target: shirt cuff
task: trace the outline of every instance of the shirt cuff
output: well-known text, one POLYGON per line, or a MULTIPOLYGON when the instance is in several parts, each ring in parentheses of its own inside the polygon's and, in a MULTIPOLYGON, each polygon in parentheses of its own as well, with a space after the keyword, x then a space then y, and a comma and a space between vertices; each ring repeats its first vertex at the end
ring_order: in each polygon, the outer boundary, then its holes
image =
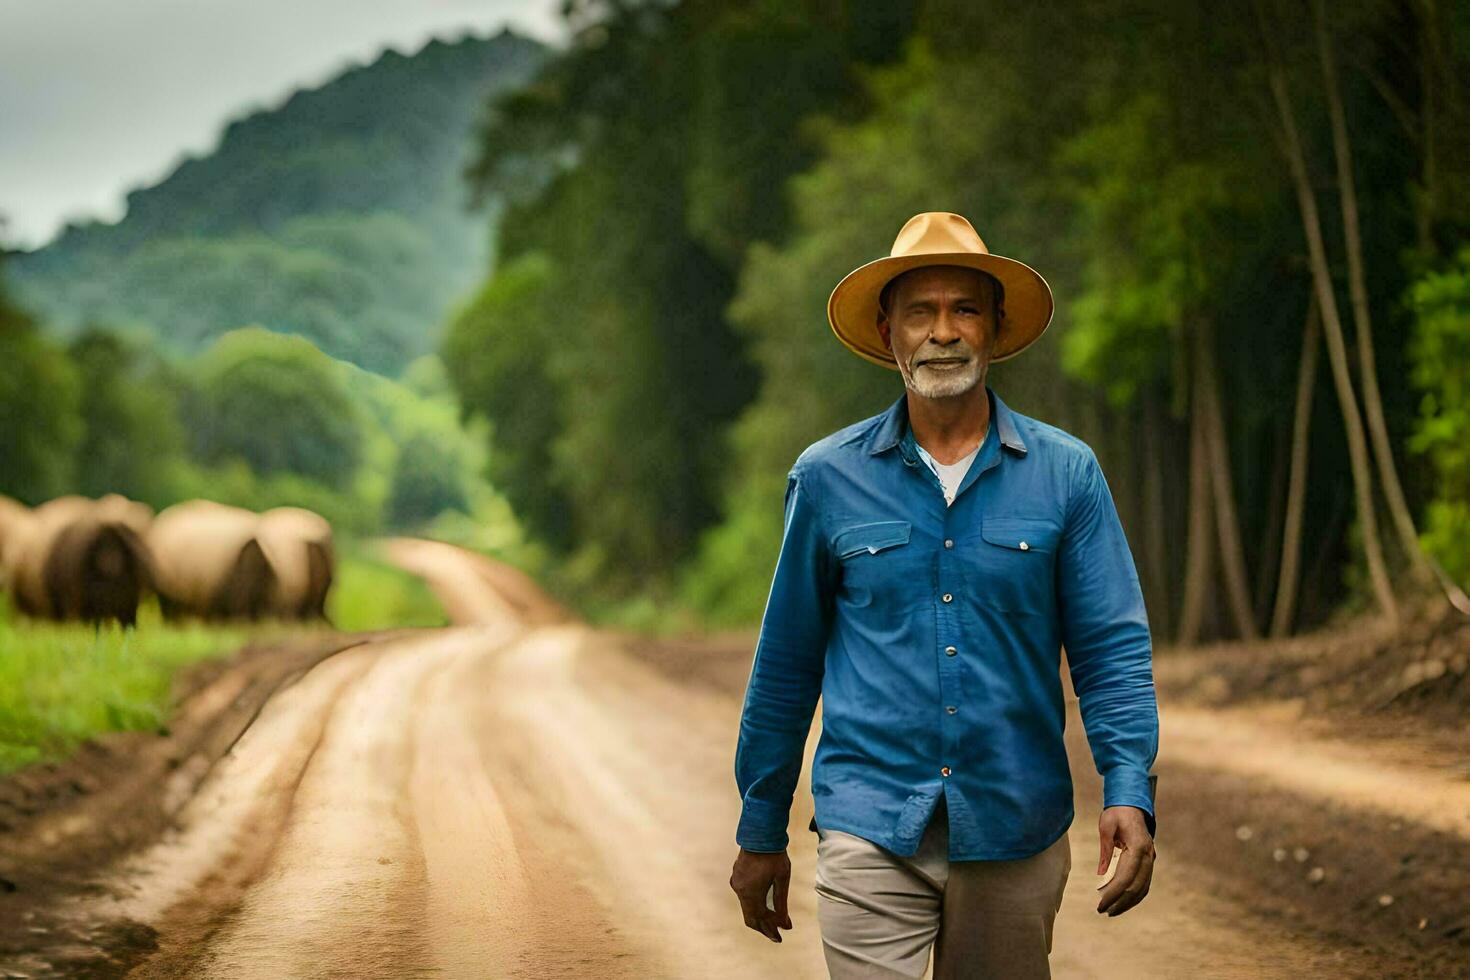
POLYGON ((1145 823, 1150 835, 1154 836, 1156 827, 1155 806, 1157 776, 1135 768, 1119 768, 1104 775, 1103 807, 1125 805, 1137 807, 1145 812, 1145 823))
POLYGON ((789 840, 787 832, 789 817, 789 808, 779 808, 758 799, 745 799, 736 834, 737 844, 744 850, 756 852, 780 852, 786 850, 789 840))

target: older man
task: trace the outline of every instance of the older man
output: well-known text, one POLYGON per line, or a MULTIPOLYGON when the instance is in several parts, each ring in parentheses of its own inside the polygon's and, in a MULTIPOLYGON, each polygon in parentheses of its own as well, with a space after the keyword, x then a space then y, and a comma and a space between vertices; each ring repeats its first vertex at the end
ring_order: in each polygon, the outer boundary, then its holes
POLYGON ((858 356, 900 371, 906 390, 885 412, 832 433, 803 451, 788 474, 783 539, 745 696, 734 773, 743 800, 732 879, 747 925, 778 943, 789 919, 788 819, 816 701, 822 697, 824 722, 812 769, 819 925, 832 977, 919 977, 933 952, 935 977, 1048 978, 1053 925, 1071 865, 1067 833, 1075 815, 1066 749, 1059 654, 1063 647, 1096 765, 1103 778, 1098 875, 1121 848, 1117 871, 1103 886, 1097 911, 1117 916, 1143 900, 1152 878, 1157 721, 1149 629, 1135 567, 1104 477, 1090 448, 1069 433, 1010 410, 985 383, 989 363, 1014 356, 1037 339, 1052 319, 1052 295, 1043 277, 1022 262, 991 254, 967 220, 953 213, 918 214, 901 229, 890 255, 853 270, 833 291, 827 312, 834 334, 858 356))

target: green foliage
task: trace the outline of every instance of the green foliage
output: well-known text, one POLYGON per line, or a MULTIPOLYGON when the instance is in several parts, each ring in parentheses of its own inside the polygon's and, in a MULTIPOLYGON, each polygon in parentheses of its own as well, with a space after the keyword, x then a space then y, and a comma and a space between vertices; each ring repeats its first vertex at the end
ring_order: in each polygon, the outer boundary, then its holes
MULTIPOLYGON (((763 607, 780 536, 784 476, 802 449, 824 435, 882 410, 904 391, 898 373, 864 362, 844 350, 832 335, 823 315, 831 288, 852 268, 886 253, 894 233, 914 212, 951 209, 971 217, 994 252, 1023 256, 1045 268, 1052 246, 1040 237, 1029 208, 1032 191, 1023 167, 995 159, 1015 104, 1000 96, 1020 83, 1005 52, 969 51, 974 69, 962 73, 940 62, 925 38, 912 42, 902 63, 869 73, 870 114, 858 123, 828 121, 813 126, 825 149, 821 163, 790 182, 797 209, 792 232, 784 245, 760 243, 750 248, 729 313, 763 377, 758 396, 730 428, 722 524, 707 533, 682 575, 681 594, 714 622, 726 624, 755 621, 763 607)), ((990 378, 1006 380, 1006 397, 1020 408, 1035 379, 1053 371, 1055 353, 1040 345, 1015 364, 996 365, 990 378)), ((1047 385, 1054 421, 1064 412, 1053 382, 1047 385)))
POLYGON ((209 464, 235 457, 245 460, 257 474, 295 473, 341 490, 348 483, 361 457, 361 425, 357 409, 346 388, 342 368, 305 339, 276 334, 256 326, 227 333, 197 359, 188 407, 194 456, 209 464))
POLYGON ((135 340, 90 328, 70 344, 69 354, 81 378, 81 411, 84 433, 76 455, 75 490, 92 498, 113 492, 152 503, 165 499, 171 491, 164 476, 184 456, 185 434, 179 418, 177 394, 155 354, 135 340))
POLYGON ((1470 247, 1463 247, 1444 270, 1427 274, 1413 285, 1408 296, 1415 320, 1411 351, 1411 381, 1423 393, 1410 449, 1427 457, 1434 471, 1434 495, 1428 505, 1424 544, 1457 580, 1470 585, 1470 247))
POLYGON ((342 542, 338 548, 338 561, 332 588, 328 595, 327 614, 334 628, 347 631, 361 631, 408 627, 429 627, 446 625, 447 621, 443 610, 423 580, 381 560, 360 544, 353 542, 342 542))
POLYGON ((459 461, 449 456, 431 432, 425 431, 415 435, 401 447, 393 476, 386 518, 393 527, 409 527, 422 523, 446 509, 466 510, 468 503, 464 488, 460 483, 459 461))
POLYGON ((1092 124, 1059 149, 1058 163, 1064 173, 1074 174, 1072 188, 1080 221, 1080 237, 1089 247, 1082 261, 1085 286, 1073 303, 1073 323, 1064 340, 1063 367, 1071 373, 1101 387, 1118 406, 1130 404, 1139 387, 1167 373, 1173 350, 1183 343, 1187 320, 1216 294, 1219 270, 1233 258, 1218 247, 1223 214, 1237 202, 1230 189, 1240 178, 1229 159, 1188 159, 1176 138, 1167 99, 1157 90, 1141 93, 1118 112, 1092 124))
POLYGON ((63 352, 42 337, 33 318, 13 303, 6 290, 4 253, 0 251, 0 491, 31 505, 66 491, 74 480, 74 453, 83 436, 83 422, 80 414, 81 384, 75 367, 63 352))
POLYGON ((562 426, 557 390, 553 387, 549 355, 556 347, 548 341, 555 322, 551 316, 552 262, 542 253, 529 253, 509 260, 457 314, 448 327, 443 348, 445 367, 466 413, 492 420, 493 445, 488 476, 502 489, 531 530, 554 547, 567 548, 572 541, 567 498, 552 473, 552 447, 562 426))
POLYGON ((504 193, 512 203, 501 226, 506 266, 451 327, 444 354, 467 408, 489 417, 496 433, 492 467, 537 534, 555 545, 578 547, 566 562, 569 576, 611 593, 650 589, 652 580, 665 578, 715 518, 731 461, 723 430, 755 393, 756 375, 725 315, 747 245, 781 233, 789 220, 783 180, 814 160, 818 146, 802 129, 811 112, 849 113, 858 105, 853 66, 892 55, 910 27, 912 4, 867 2, 847 4, 691 1, 677 5, 637 4, 569 8, 575 30, 570 49, 549 63, 531 86, 496 103, 473 171, 480 189, 504 193))
POLYGON ((143 325, 175 352, 193 354, 230 328, 251 322, 302 335, 332 355, 391 374, 435 344, 433 326, 480 276, 490 259, 485 223, 497 214, 497 205, 470 212, 461 179, 476 117, 485 98, 521 82, 542 59, 539 43, 503 34, 495 38, 429 43, 411 58, 389 51, 369 65, 353 68, 315 90, 298 92, 283 105, 258 111, 230 123, 214 153, 185 161, 160 184, 129 193, 127 215, 117 225, 70 225, 54 243, 16 262, 21 296, 54 327, 70 334, 88 323, 143 325))

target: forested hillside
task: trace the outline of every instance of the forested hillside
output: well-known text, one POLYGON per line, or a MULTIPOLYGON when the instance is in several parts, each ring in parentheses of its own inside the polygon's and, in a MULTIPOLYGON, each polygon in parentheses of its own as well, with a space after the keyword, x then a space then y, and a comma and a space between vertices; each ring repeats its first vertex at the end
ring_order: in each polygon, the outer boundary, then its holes
POLYGON ((69 225, 57 239, 37 252, 14 256, 8 270, 18 299, 53 331, 69 336, 90 325, 153 334, 167 349, 192 354, 229 329, 252 323, 304 336, 332 356, 394 374, 416 356, 431 350, 448 308, 485 273, 496 210, 493 201, 472 213, 462 175, 477 122, 490 96, 521 84, 543 57, 540 43, 504 32, 494 37, 431 42, 409 56, 391 50, 313 90, 298 91, 279 107, 257 111, 229 123, 215 152, 183 162, 161 183, 129 193, 126 216, 116 224, 69 225))

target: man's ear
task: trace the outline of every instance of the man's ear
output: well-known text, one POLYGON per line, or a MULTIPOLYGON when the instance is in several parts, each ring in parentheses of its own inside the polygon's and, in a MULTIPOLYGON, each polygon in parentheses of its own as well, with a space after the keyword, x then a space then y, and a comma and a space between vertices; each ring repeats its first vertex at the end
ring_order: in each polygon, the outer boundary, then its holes
POLYGON ((890 337, 890 328, 887 317, 885 312, 880 309, 876 322, 876 326, 880 336, 886 348, 891 352, 892 348, 890 337))

